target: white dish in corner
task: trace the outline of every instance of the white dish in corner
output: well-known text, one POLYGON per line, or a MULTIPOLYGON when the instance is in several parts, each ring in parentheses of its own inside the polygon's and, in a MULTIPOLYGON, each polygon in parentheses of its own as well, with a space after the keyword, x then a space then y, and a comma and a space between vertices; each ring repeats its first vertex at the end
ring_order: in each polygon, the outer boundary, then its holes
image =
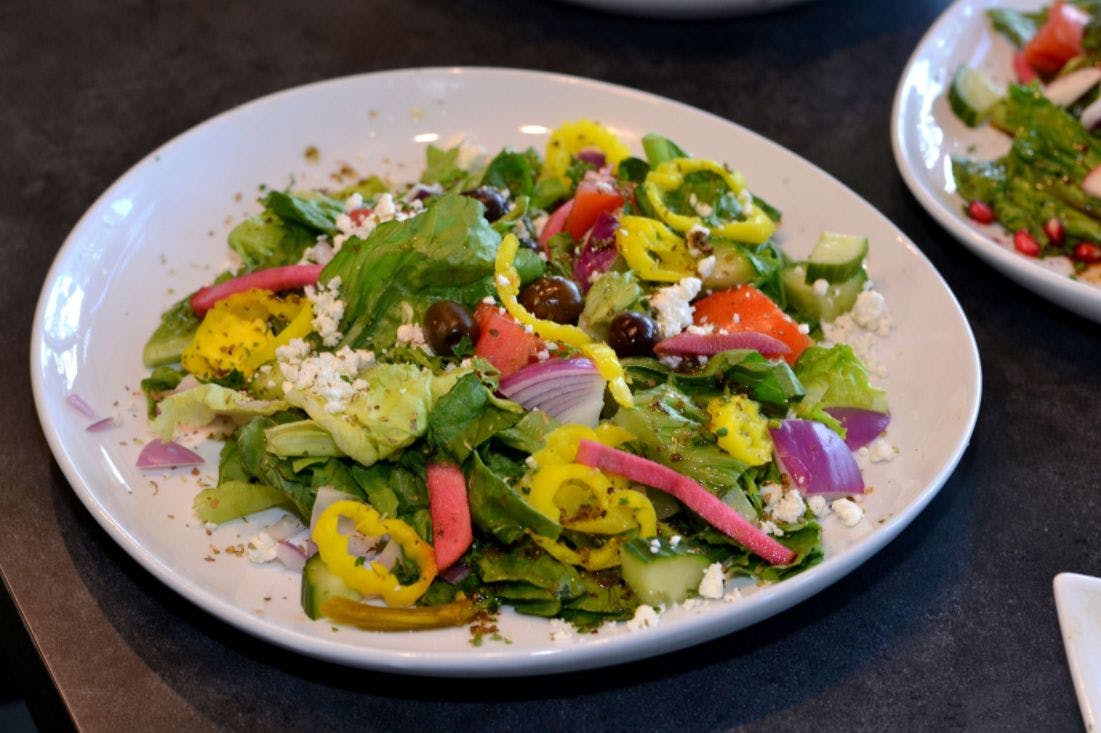
POLYGON ((1062 632, 1066 653, 1086 731, 1096 731, 1101 720, 1101 578, 1071 573, 1061 573, 1055 577, 1053 585, 1060 627, 1062 632))
POLYGON ((1069 278, 1070 262, 1062 257, 1040 260, 1015 253, 1010 238, 998 225, 980 226, 968 219, 963 212, 963 201, 957 196, 949 162, 953 154, 988 160, 1002 155, 1009 147, 1008 137, 986 125, 968 129, 950 110, 945 93, 958 66, 965 63, 1004 83, 1012 76, 1010 41, 992 29, 984 11, 999 6, 1033 11, 1048 3, 1044 0, 957 0, 937 20, 918 45, 905 68, 897 88, 892 115, 892 143, 896 163, 904 179, 919 203, 950 233, 984 261, 1036 293, 1091 320, 1101 322, 1101 265, 1094 265, 1089 272, 1095 283, 1069 278))
MULTIPOLYGON (((384 72, 322 82, 276 94, 227 112, 172 140, 135 165, 95 202, 60 250, 44 285, 32 334, 31 371, 40 421, 55 456, 82 502, 113 539, 156 577, 202 608, 249 633, 299 652, 344 664, 416 674, 496 676, 574 670, 638 659, 716 638, 785 610, 854 570, 906 527, 942 487, 967 445, 977 416, 982 381, 974 338, 958 304, 938 273, 899 229, 837 180, 774 143, 726 120, 651 94, 580 78, 509 69, 443 68, 384 72), (190 510, 198 482, 190 472, 144 475, 136 467, 137 441, 147 436, 143 398, 132 396, 142 376, 141 348, 166 306, 211 279, 226 258, 225 236, 231 224, 257 209, 258 184, 322 186, 341 165, 407 182, 420 173, 426 142, 450 145, 462 138, 493 151, 504 145, 544 148, 550 128, 583 115, 600 119, 637 152, 647 131, 665 132, 698 155, 726 161, 743 171, 754 191, 784 210, 781 243, 794 257, 805 257, 823 229, 860 232, 872 241, 869 271, 890 305, 896 328, 878 345, 894 416, 887 438, 901 451, 890 462, 871 465, 865 477, 876 490, 865 499, 866 521, 849 531, 831 517, 822 535, 828 556, 820 565, 777 585, 752 589, 740 600, 666 613, 657 626, 629 634, 624 626, 555 643, 545 621, 503 612, 497 626, 511 642, 473 645, 467 628, 387 636, 307 620, 298 601, 299 575, 208 549, 248 541, 258 524, 229 523, 207 535, 190 510), (113 430, 91 434, 65 397, 75 391, 104 414, 122 413, 123 423, 113 430)), ((208 461, 206 480, 217 463, 218 445, 208 441, 200 449, 208 461)))

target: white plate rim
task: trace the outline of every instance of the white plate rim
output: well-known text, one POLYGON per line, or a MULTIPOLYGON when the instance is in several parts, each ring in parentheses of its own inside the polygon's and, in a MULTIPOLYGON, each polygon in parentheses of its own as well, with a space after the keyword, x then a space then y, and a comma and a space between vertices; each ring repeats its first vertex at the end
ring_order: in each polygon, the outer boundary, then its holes
MULTIPOLYGON (((944 10, 918 43, 905 65, 895 92, 891 115, 891 141, 896 164, 907 186, 922 206, 937 222, 981 259, 1033 292, 1069 310, 1092 320, 1101 322, 1101 287, 1065 277, 1045 268, 1033 260, 1010 251, 992 241, 967 222, 962 213, 923 173, 911 144, 916 127, 908 123, 907 109, 918 103, 908 84, 915 67, 938 41, 947 29, 960 22, 967 12, 1012 4, 1003 0, 957 0, 944 10)), ((941 69, 939 73, 948 74, 948 69, 941 69)))
POLYGON ((804 573, 752 594, 750 607, 734 628, 715 624, 703 634, 697 629, 656 627, 643 634, 608 638, 580 647, 551 648, 523 658, 503 653, 480 653, 477 657, 381 651, 364 658, 364 649, 272 626, 252 613, 207 592, 153 555, 102 506, 47 415, 45 386, 38 366, 42 353, 44 304, 66 253, 79 245, 75 237, 100 205, 111 197, 132 173, 174 144, 253 106, 269 104, 282 97, 328 85, 336 85, 366 77, 438 74, 518 75, 551 83, 579 84, 706 117, 747 134, 760 145, 791 156, 839 186, 882 219, 888 221, 867 202, 820 168, 764 137, 720 117, 677 101, 627 87, 579 77, 531 70, 494 67, 425 67, 379 71, 324 80, 272 93, 216 115, 164 143, 135 164, 101 194, 75 226, 58 252, 44 283, 36 309, 31 348, 32 387, 38 414, 49 446, 79 499, 115 542, 160 581, 203 610, 245 632, 292 651, 347 665, 417 675, 456 676, 494 676, 554 673, 615 664, 680 649, 744 628, 801 602, 852 571, 893 539, 926 507, 951 475, 965 451, 976 423, 982 391, 982 378, 977 346, 959 303, 926 257, 892 224, 906 247, 930 270, 948 295, 968 337, 966 353, 960 355, 970 368, 975 388, 969 396, 961 439, 934 478, 916 498, 857 544, 804 573))

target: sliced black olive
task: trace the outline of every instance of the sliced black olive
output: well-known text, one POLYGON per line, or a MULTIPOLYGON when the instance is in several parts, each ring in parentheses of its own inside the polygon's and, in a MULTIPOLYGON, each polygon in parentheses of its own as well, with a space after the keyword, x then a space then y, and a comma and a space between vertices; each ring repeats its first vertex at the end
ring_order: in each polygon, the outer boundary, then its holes
POLYGON ((476 344, 480 335, 480 329, 469 309, 459 303, 448 300, 442 300, 434 303, 426 313, 424 321, 425 338, 435 353, 442 355, 451 355, 455 347, 466 337, 471 345, 476 344))
POLYGON ((484 215, 488 222, 495 222, 507 213, 507 203, 503 195, 495 189, 488 187, 480 187, 462 192, 462 195, 478 200, 483 204, 485 211, 484 215))
POLYGON ((658 328, 652 319, 644 314, 636 312, 624 312, 615 316, 609 324, 608 343, 619 357, 641 356, 652 355, 654 346, 658 340, 658 328))
POLYGON ((572 280, 559 276, 546 276, 533 281, 519 293, 519 301, 526 309, 538 318, 564 324, 575 323, 581 314, 583 307, 583 301, 580 289, 572 280))

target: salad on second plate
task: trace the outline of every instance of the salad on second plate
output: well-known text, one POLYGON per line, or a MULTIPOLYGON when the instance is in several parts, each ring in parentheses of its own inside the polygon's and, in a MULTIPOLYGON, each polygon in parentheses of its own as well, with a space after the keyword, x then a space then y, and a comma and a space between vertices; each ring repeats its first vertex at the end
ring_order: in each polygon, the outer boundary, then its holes
POLYGON ((1030 258, 1065 258, 1071 265, 1066 274, 1085 281, 1101 284, 1101 140, 1095 132, 1101 122, 1101 16, 1098 2, 1057 2, 1032 14, 1002 7, 987 11, 988 21, 1016 47, 1011 69, 1004 70, 1016 80, 1007 85, 965 64, 956 71, 948 96, 951 108, 964 123, 973 127, 988 123, 1013 138, 1008 153, 993 161, 957 157, 951 162, 958 193, 965 200, 964 211, 975 223, 998 225, 1011 235, 1013 249, 1030 258))
POLYGON ((660 134, 643 138, 644 157, 636 157, 608 128, 581 119, 554 130, 544 151, 504 149, 492 157, 430 146, 419 183, 397 187, 374 175, 337 190, 266 191, 262 212, 236 225, 228 240, 241 265, 167 309, 144 350, 152 427, 159 437, 142 450, 139 467, 187 466, 203 459, 173 440, 189 427, 218 425, 224 438, 215 485, 198 493, 193 508, 209 527, 278 506, 286 515, 249 540, 247 553, 254 562, 280 562, 300 575, 305 614, 374 631, 412 630, 483 623, 504 607, 588 630, 613 620, 648 626, 661 608, 733 597, 733 578, 775 583, 822 560, 821 519, 832 513, 847 528, 864 521, 860 500, 866 488, 854 451, 885 461, 893 450, 880 435, 889 423, 886 393, 873 384, 862 343, 891 329, 884 301, 864 271, 869 242, 862 236, 824 232, 807 261, 791 261, 775 242, 781 211, 752 194, 743 177, 722 162, 694 157, 660 134))

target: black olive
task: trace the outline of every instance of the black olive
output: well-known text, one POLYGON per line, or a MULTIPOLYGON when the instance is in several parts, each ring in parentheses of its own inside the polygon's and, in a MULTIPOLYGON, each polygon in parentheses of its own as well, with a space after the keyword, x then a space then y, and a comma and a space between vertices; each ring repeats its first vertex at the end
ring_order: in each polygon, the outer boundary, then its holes
POLYGON ((440 355, 450 355, 455 347, 466 337, 472 346, 477 342, 480 335, 480 328, 468 308, 457 302, 446 300, 434 302, 425 314, 424 325, 425 337, 434 352, 440 355))
POLYGON ((652 355, 654 346, 658 340, 658 328, 652 319, 644 314, 636 312, 624 312, 615 316, 609 324, 608 343, 619 357, 641 356, 652 355))
POLYGON ((504 197, 500 192, 493 188, 487 187, 480 187, 462 192, 462 195, 472 198, 481 202, 485 210, 484 217, 490 222, 496 221, 506 214, 508 209, 506 201, 504 197))
POLYGON ((580 289, 572 280, 559 276, 546 276, 533 281, 520 292, 519 301, 526 309, 538 318, 564 324, 575 323, 582 312, 583 302, 580 289))
POLYGON ((529 236, 518 236, 518 243, 521 248, 525 248, 537 253, 544 251, 537 241, 529 236))

